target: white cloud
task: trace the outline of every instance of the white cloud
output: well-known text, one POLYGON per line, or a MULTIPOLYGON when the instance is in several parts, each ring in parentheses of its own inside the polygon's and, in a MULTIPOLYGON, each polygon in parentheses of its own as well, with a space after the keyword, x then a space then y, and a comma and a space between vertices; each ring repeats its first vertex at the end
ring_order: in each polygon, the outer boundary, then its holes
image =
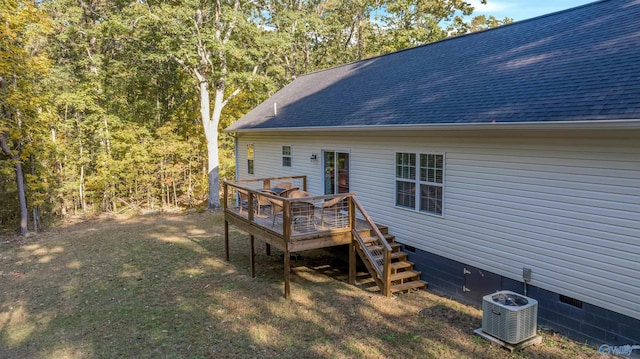
POLYGON ((480 12, 486 13, 493 12, 501 12, 513 7, 514 5, 513 3, 509 3, 500 1, 490 0, 486 4, 482 4, 480 0, 467 0, 475 9, 475 11, 480 12))

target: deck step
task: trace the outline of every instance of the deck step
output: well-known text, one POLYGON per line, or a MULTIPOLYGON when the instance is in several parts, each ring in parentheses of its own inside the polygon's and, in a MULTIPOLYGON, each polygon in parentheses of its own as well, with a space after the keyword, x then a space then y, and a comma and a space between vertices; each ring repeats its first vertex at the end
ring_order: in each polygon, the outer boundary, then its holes
POLYGON ((391 286, 391 291, 392 293, 403 292, 407 292, 415 289, 419 289, 426 288, 428 284, 425 282, 421 280, 416 280, 418 281, 412 281, 394 285, 391 286))
POLYGON ((401 280, 410 279, 412 278, 419 279, 421 272, 412 270, 408 270, 410 271, 404 271, 396 273, 391 275, 390 279, 392 282, 401 280))
MULTIPOLYGON (((406 260, 407 256, 408 256, 406 252, 399 251, 397 252, 392 252, 391 255, 391 260, 397 259, 398 260, 406 260)), ((379 256, 374 256, 372 257, 374 261, 377 261, 382 259, 383 257, 383 255, 377 255, 379 256)))
POLYGON ((384 235, 388 234, 388 227, 384 225, 376 224, 376 227, 377 225, 379 231, 384 235))
MULTIPOLYGON (((375 236, 375 230, 371 229, 367 229, 363 228, 364 229, 358 229, 358 231, 363 237, 368 236, 375 236)), ((388 232, 388 227, 382 226, 378 226, 378 228, 381 234, 385 236, 389 235, 388 232)), ((390 236, 394 237, 391 235, 390 235, 390 236)))
POLYGON ((362 238, 364 243, 366 244, 373 243, 378 241, 378 238, 375 236, 367 236, 369 237, 364 237, 362 238))
POLYGON ((408 270, 412 270, 413 268, 414 263, 404 260, 406 261, 402 261, 394 262, 391 265, 392 272, 395 273, 403 269, 408 270))
MULTIPOLYGON (((378 241, 378 237, 377 236, 373 236, 369 235, 371 236, 366 236, 362 237, 364 243, 370 243, 378 241)), ((388 234, 384 234, 384 237, 387 242, 391 244, 394 243, 395 237, 395 236, 388 234)))
MULTIPOLYGON (((372 246, 367 246, 366 249, 371 252, 374 251, 379 250, 379 251, 383 250, 384 247, 381 245, 370 245, 372 246)), ((402 246, 401 244, 395 243, 390 243, 391 249, 392 247, 392 252, 395 252, 400 250, 402 246)))

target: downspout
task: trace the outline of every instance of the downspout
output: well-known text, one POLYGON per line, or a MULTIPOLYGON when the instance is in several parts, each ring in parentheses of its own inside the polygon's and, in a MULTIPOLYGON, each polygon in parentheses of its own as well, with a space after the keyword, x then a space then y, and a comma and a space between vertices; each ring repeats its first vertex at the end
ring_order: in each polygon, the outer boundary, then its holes
POLYGON ((229 134, 234 140, 234 146, 235 166, 235 180, 239 180, 239 173, 238 169, 239 167, 238 150, 238 139, 237 134, 233 133, 229 133, 229 134))

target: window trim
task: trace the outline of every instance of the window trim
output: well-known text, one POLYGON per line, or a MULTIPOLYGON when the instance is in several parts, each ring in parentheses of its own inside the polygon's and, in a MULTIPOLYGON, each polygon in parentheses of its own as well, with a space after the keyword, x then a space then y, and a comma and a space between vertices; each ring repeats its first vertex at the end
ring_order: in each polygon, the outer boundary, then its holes
POLYGON ((293 150, 291 145, 282 145, 281 147, 282 163, 282 167, 287 168, 292 168, 293 160, 292 162, 293 156, 292 154, 293 150), (289 154, 287 155, 284 153, 285 147, 289 147, 289 154), (287 166, 285 163, 285 159, 289 159, 289 163, 287 166))
MULTIPOLYGON (((445 152, 435 151, 396 151, 394 154, 394 193, 395 201, 394 206, 399 209, 412 211, 427 215, 443 218, 445 214, 445 198, 446 156, 445 152), (428 167, 421 166, 421 157, 431 155, 442 156, 442 182, 440 183, 421 179, 421 170, 428 167), (422 186, 432 186, 441 188, 441 208, 440 213, 421 210, 421 198, 422 186), (398 159, 398 154, 410 155, 414 155, 415 162, 409 167, 413 167, 413 178, 408 178, 398 177, 398 168, 399 164, 398 159), (408 183, 413 185, 413 206, 411 207, 398 204, 398 182, 408 183)), ((404 162, 400 165, 406 165, 404 162)))

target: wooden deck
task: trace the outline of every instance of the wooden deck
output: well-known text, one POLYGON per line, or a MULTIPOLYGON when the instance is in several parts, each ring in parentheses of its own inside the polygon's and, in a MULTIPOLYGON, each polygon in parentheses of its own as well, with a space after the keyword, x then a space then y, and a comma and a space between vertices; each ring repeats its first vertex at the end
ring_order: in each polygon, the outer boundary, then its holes
POLYGON ((283 182, 291 182, 297 187, 306 191, 306 176, 271 178, 246 181, 224 181, 224 198, 223 203, 225 222, 225 259, 229 261, 229 224, 248 233, 250 237, 250 258, 251 276, 255 277, 255 238, 265 242, 268 256, 272 245, 284 252, 284 296, 290 298, 290 253, 341 245, 348 245, 349 267, 349 283, 355 284, 356 270, 356 255, 360 256, 383 293, 388 296, 397 291, 403 291, 425 286, 425 283, 419 280, 419 272, 413 272, 413 263, 406 266, 392 265, 392 261, 405 260, 407 255, 399 256, 399 245, 391 246, 387 239, 366 212, 353 193, 323 196, 304 195, 304 197, 290 198, 279 196, 272 191, 277 184, 283 182), (409 281, 416 281, 409 286, 409 281))

